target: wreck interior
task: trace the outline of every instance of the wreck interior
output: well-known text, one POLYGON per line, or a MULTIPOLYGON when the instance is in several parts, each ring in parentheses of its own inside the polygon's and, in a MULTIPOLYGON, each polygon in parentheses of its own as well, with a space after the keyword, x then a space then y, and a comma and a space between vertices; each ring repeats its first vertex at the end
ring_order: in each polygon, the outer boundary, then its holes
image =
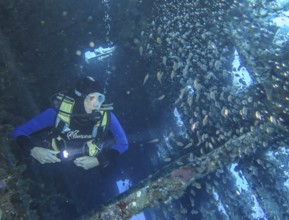
POLYGON ((0 209, 0 220, 19 219, 159 219, 289 219, 288 127, 289 123, 289 1, 281 0, 222 0, 210 1, 170 0, 74 1, 53 0, 35 1, 0 0, 0 209), (123 126, 129 140, 129 150, 118 158, 110 173, 98 182, 99 203, 74 215, 67 214, 72 208, 67 206, 67 198, 52 186, 41 191, 41 183, 28 178, 26 165, 20 161, 21 156, 11 138, 12 130, 50 106, 49 98, 52 94, 71 88, 81 74, 89 73, 105 83, 106 94, 123 126))

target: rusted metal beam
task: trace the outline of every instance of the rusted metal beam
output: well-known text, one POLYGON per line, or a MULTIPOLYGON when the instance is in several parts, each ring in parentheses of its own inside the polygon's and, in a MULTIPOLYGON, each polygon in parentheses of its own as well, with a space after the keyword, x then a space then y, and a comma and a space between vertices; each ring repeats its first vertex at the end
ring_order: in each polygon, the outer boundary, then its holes
POLYGON ((116 198, 88 217, 84 219, 97 220, 113 219, 118 220, 128 219, 134 215, 139 213, 146 208, 153 207, 160 202, 168 203, 173 199, 179 199, 188 185, 193 184, 194 186, 195 181, 218 169, 222 169, 225 165, 239 160, 240 158, 251 155, 261 150, 266 150, 270 148, 278 147, 288 141, 285 134, 288 132, 285 128, 279 125, 271 123, 267 123, 254 128, 250 132, 246 133, 239 137, 228 141, 223 145, 219 147, 207 154, 197 158, 191 153, 189 153, 175 161, 156 174, 152 177, 142 182, 116 198), (181 166, 178 165, 180 161, 187 162, 181 166))

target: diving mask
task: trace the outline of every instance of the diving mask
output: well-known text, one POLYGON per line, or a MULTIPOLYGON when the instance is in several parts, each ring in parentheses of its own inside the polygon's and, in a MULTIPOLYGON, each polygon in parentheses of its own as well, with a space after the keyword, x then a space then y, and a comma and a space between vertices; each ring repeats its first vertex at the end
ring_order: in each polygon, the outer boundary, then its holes
POLYGON ((87 96, 85 100, 85 107, 87 111, 87 113, 90 113, 95 110, 100 111, 100 109, 102 105, 105 100, 105 96, 103 94, 96 92, 94 93, 92 93, 87 96))
POLYGON ((105 95, 95 92, 97 93, 93 93, 89 95, 88 96, 89 101, 93 101, 95 98, 96 104, 97 105, 101 105, 105 100, 105 95))
POLYGON ((105 96, 104 95, 99 93, 97 97, 97 101, 100 105, 101 104, 105 101, 105 96))

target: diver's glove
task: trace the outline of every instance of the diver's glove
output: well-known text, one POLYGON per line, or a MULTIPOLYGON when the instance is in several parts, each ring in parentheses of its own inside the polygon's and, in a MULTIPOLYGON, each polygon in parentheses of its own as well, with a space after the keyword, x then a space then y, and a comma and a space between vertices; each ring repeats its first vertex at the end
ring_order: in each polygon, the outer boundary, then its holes
POLYGON ((23 135, 19 135, 18 137, 17 135, 16 142, 19 147, 20 145, 20 147, 23 151, 25 157, 28 157, 30 153, 30 151, 32 148, 36 146, 31 140, 30 137, 23 135))
POLYGON ((92 168, 95 167, 99 166, 103 168, 105 168, 110 164, 112 160, 120 155, 120 154, 117 150, 111 149, 101 152, 97 157, 87 156, 79 157, 74 160, 75 165, 79 167, 81 167, 87 170, 92 168))
POLYGON ((105 168, 116 158, 120 155, 119 151, 118 151, 114 149, 104 149, 104 150, 100 152, 100 153, 97 157, 99 161, 99 165, 103 168, 105 168))
POLYGON ((33 147, 30 152, 30 155, 34 158, 39 162, 42 164, 48 163, 52 163, 59 162, 61 161, 56 155, 60 152, 40 147, 33 147))
POLYGON ((96 157, 88 156, 82 156, 84 157, 79 157, 74 160, 74 164, 79 167, 81 167, 86 170, 90 169, 99 165, 99 162, 97 158, 96 157))

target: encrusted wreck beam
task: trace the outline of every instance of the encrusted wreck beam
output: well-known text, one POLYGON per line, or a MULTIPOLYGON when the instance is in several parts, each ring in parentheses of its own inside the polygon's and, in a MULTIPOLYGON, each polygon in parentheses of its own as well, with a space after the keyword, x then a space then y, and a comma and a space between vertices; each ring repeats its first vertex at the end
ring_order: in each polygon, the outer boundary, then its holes
POLYGON ((225 165, 238 160, 243 157, 251 155, 261 150, 277 147, 289 141, 288 140, 285 135, 287 131, 281 126, 272 123, 268 123, 254 128, 253 130, 237 138, 230 140, 223 145, 217 148, 204 156, 197 158, 191 153, 183 156, 163 169, 156 175, 157 177, 146 180, 113 200, 91 216, 86 218, 92 220, 127 219, 147 208, 155 206, 159 202, 169 203, 173 198, 177 199, 181 197, 186 187, 191 184, 194 184, 195 180, 199 179, 210 173, 223 168, 225 165), (182 166, 176 165, 184 163, 182 166))
POLYGON ((30 198, 25 190, 24 183, 20 177, 23 171, 23 166, 15 166, 15 161, 11 151, 10 135, 13 129, 11 123, 12 113, 2 107, 7 105, 8 101, 13 101, 13 107, 19 111, 17 112, 22 112, 33 115, 38 113, 39 109, 30 92, 23 81, 23 75, 18 66, 13 50, 10 46, 9 40, 4 35, 0 29, 0 62, 1 68, 0 101, 1 114, 0 119, 2 121, 9 121, 9 123, 3 124, 0 125, 0 130, 1 134, 0 141, 0 220, 23 219, 25 218, 34 219, 32 212, 29 208, 29 204, 30 198), (17 107, 24 107, 20 109, 17 107))

